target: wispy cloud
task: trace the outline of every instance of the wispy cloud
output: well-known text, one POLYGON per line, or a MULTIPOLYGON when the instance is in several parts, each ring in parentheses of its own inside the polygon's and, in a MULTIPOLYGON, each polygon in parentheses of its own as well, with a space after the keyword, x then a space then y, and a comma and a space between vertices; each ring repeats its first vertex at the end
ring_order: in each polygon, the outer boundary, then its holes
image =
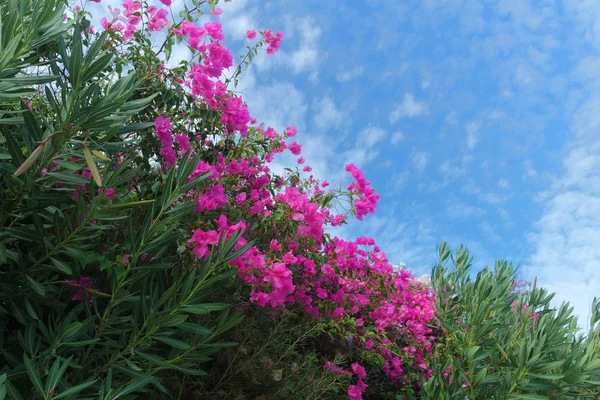
MULTIPOLYGON (((600 75, 582 66, 589 65, 589 54, 576 54, 581 62, 572 68, 571 79, 582 83, 586 89, 585 96, 579 101, 570 117, 570 140, 564 152, 562 173, 558 174, 550 188, 544 193, 545 201, 542 217, 536 223, 536 231, 529 236, 534 250, 526 269, 530 277, 537 276, 540 284, 557 293, 557 301, 570 301, 575 307, 575 312, 581 316, 580 326, 587 326, 592 297, 600 295, 600 247, 597 242, 600 235, 600 135, 600 119, 597 114, 600 107, 600 96, 597 89, 600 85, 600 75)), ((564 1, 565 8, 574 18, 577 30, 584 34, 587 43, 596 49, 591 56, 600 57, 598 42, 600 38, 600 11, 590 2, 576 2, 564 1)), ((534 177, 536 173, 530 172, 525 174, 534 177)))
POLYGON ((448 218, 453 220, 460 219, 468 219, 481 217, 485 215, 486 211, 482 208, 470 205, 454 197, 450 197, 446 202, 446 214, 448 218))
POLYGON ((338 108, 333 100, 328 96, 324 96, 324 97, 316 99, 313 104, 313 108, 315 113, 313 119, 313 125, 320 131, 327 133, 326 131, 330 129, 337 129, 341 124, 344 117, 343 112, 338 108))
POLYGON ((466 140, 466 145, 469 150, 473 150, 479 141, 479 132, 482 125, 480 121, 473 121, 466 124, 465 128, 467 133, 466 140))
POLYGON ((410 155, 410 160, 415 170, 421 173, 423 172, 429 163, 430 157, 431 159, 431 154, 426 152, 417 151, 413 151, 410 155))
POLYGON ((323 58, 318 49, 319 39, 322 33, 321 29, 317 25, 314 19, 309 17, 307 17, 302 19, 297 23, 301 36, 299 47, 290 53, 289 64, 293 72, 298 73, 308 70, 312 70, 312 79, 316 79, 317 74, 317 70, 314 68, 323 58))
POLYGON ((351 69, 339 71, 336 75, 336 77, 337 81, 341 83, 345 83, 353 80, 358 78, 363 74, 364 70, 365 69, 361 66, 357 66, 351 69))
POLYGON ((395 105, 392 111, 389 116, 389 121, 392 123, 396 123, 399 119, 417 117, 427 113, 428 109, 426 103, 417 101, 412 94, 406 93, 403 98, 402 102, 395 105))
POLYGON ((405 140, 405 137, 403 133, 399 131, 392 134, 391 139, 390 141, 392 145, 397 145, 405 140))
POLYGON ((387 136, 387 132, 379 127, 370 125, 358 133, 354 147, 343 154, 346 161, 354 163, 359 167, 367 165, 366 163, 376 159, 379 154, 378 146, 387 136))

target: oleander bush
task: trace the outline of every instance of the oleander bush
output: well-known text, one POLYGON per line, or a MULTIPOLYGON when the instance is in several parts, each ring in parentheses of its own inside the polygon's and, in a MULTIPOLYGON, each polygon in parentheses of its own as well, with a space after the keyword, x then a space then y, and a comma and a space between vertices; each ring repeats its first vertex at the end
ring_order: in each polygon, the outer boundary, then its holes
POLYGON ((442 243, 439 249, 439 261, 432 271, 432 283, 436 293, 437 320, 443 332, 433 351, 432 363, 433 377, 423 386, 423 398, 438 399, 466 398, 471 399, 599 399, 600 392, 600 303, 594 299, 588 333, 582 336, 572 309, 567 302, 557 308, 550 305, 554 295, 532 283, 527 283, 517 278, 517 269, 505 261, 497 261, 494 269, 485 268, 475 275, 472 271, 472 259, 465 248, 459 247, 454 256, 446 244, 442 243), (452 266, 446 265, 450 259, 452 266))

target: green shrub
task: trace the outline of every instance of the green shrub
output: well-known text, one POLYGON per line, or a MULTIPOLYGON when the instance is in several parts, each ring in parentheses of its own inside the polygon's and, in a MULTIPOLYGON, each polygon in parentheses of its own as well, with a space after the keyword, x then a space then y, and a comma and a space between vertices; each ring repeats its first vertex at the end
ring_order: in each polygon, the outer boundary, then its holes
POLYGON ((154 123, 147 118, 166 105, 157 93, 151 95, 140 72, 119 73, 113 63, 116 56, 107 33, 94 37, 88 31, 89 22, 81 16, 63 23, 64 5, 53 0, 1 2, 0 99, 3 103, 0 114, 0 310, 0 397, 62 399, 93 397, 112 399, 151 389, 152 393, 168 392, 170 374, 206 375, 202 367, 216 351, 234 344, 219 340, 221 334, 241 321, 242 314, 229 312, 229 304, 213 302, 215 293, 224 293, 235 272, 224 266, 251 245, 234 249, 240 232, 227 238, 223 235, 209 258, 201 261, 186 251, 185 242, 198 221, 190 217, 194 208, 182 198, 205 181, 207 174, 189 179, 203 154, 184 154, 175 167, 163 172, 152 165, 152 148, 144 134, 154 123))
POLYGON ((497 261, 494 270, 485 268, 472 277, 472 259, 466 249, 460 247, 454 257, 446 244, 442 243, 439 250, 439 262, 432 272, 432 283, 437 294, 436 303, 441 334, 433 354, 433 376, 423 387, 423 398, 436 399, 596 399, 600 393, 600 302, 594 300, 589 333, 585 336, 578 333, 577 322, 568 303, 564 303, 557 309, 551 305, 553 295, 534 284, 528 285, 517 280, 517 269, 503 261, 497 261), (445 266, 449 258, 453 262, 451 267, 445 266))

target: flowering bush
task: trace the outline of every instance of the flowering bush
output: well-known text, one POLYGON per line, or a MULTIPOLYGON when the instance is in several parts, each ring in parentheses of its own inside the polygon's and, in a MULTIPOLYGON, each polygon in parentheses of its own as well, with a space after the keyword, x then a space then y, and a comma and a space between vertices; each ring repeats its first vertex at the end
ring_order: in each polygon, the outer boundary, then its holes
POLYGON ((101 20, 101 30, 91 26, 85 9, 65 10, 65 4, 49 0, 29 0, 30 7, 18 7, 16 2, 2 3, 3 32, 0 71, 0 97, 8 105, 2 113, 0 147, 2 198, 0 247, 3 281, 0 289, 2 385, 13 396, 32 393, 47 399, 97 395, 115 398, 131 393, 178 390, 166 376, 203 375, 213 353, 236 343, 223 342, 225 332, 238 324, 244 314, 228 312, 236 290, 248 296, 241 303, 250 302, 278 315, 286 309, 298 310, 314 320, 319 333, 355 349, 346 367, 322 360, 324 370, 347 376, 347 396, 358 400, 368 388, 368 371, 382 372, 399 393, 415 394, 422 377, 432 374, 426 361, 432 348, 433 293, 406 271, 395 271, 373 239, 344 240, 327 236, 326 227, 343 224, 354 215, 358 220, 375 211, 379 197, 357 167, 345 166, 352 179, 346 190, 336 189, 310 175, 310 166, 278 176, 268 166, 282 151, 301 156, 301 146, 291 140, 297 133, 293 126, 282 132, 255 122, 242 98, 231 90, 243 68, 263 47, 268 55, 276 53, 283 39, 282 32, 248 31, 246 37, 254 42, 238 66, 223 42, 224 35, 219 21, 198 22, 220 14, 216 1, 198 1, 178 19, 166 10, 172 1, 156 3, 125 0, 119 8, 106 7, 111 16, 101 20), (166 66, 175 45, 188 46, 194 57, 171 68, 166 66), (345 199, 353 206, 347 214, 333 214, 328 207, 345 199), (153 33, 162 31, 167 37, 154 47, 153 33))
POLYGON ((470 273, 472 262, 468 252, 461 246, 454 257, 443 242, 439 250, 439 264, 433 269, 432 283, 437 293, 436 305, 441 339, 435 346, 432 365, 433 375, 423 386, 423 398, 436 399, 559 399, 563 398, 582 399, 594 399, 599 397, 600 359, 600 303, 596 300, 592 306, 590 328, 586 337, 578 334, 577 322, 568 303, 564 303, 557 309, 550 305, 551 297, 546 290, 517 280, 516 269, 505 262, 497 261, 494 272, 485 267, 473 280, 470 273), (452 262, 452 269, 445 265, 450 257, 452 262))
POLYGON ((451 254, 443 243, 431 283, 416 279, 407 271, 394 269, 374 240, 331 238, 326 229, 374 213, 379 197, 361 171, 351 163, 345 167, 352 181, 346 188, 334 188, 312 176, 292 125, 281 132, 256 122, 242 97, 233 91, 239 76, 260 50, 275 57, 284 37, 281 32, 249 30, 247 52, 238 64, 225 45, 218 1, 195 1, 176 18, 169 10, 172 0, 146 1, 126 0, 93 28, 86 10, 55 0, 27 0, 0 3, 0 202, 0 397, 57 399, 82 398, 170 397, 188 390, 186 377, 195 376, 190 392, 208 396, 267 392, 275 398, 303 397, 394 398, 590 398, 598 395, 598 306, 596 302, 588 338, 575 337, 575 324, 566 305, 557 312, 549 307, 550 297, 543 289, 518 287, 513 269, 500 262, 494 274, 486 269, 472 282, 468 254, 459 249, 451 272, 442 265, 451 254), (297 158, 297 168, 278 175, 269 168, 275 158, 288 151, 297 158), (173 48, 186 46, 193 56, 171 67, 173 48), (351 205, 347 214, 334 214, 332 205, 344 201, 351 205), (241 376, 251 384, 223 390, 241 376), (236 326, 247 315, 246 326, 236 326))

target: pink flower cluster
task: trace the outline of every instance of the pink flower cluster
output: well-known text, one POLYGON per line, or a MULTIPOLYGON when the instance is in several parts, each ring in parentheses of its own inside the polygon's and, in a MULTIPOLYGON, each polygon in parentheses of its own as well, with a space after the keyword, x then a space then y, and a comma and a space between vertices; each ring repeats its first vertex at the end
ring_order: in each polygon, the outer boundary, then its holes
POLYGON ((173 127, 171 123, 170 119, 164 117, 164 116, 160 116, 155 119, 154 123, 156 134, 162 146, 160 150, 160 154, 164 157, 165 161, 167 167, 171 166, 175 164, 177 160, 177 156, 174 148, 173 147, 174 142, 172 133, 173 127))
POLYGON ((90 306, 92 302, 92 297, 87 293, 86 289, 94 289, 94 285, 91 279, 82 275, 81 277, 77 278, 66 284, 67 287, 70 288, 77 289, 75 294, 71 299, 82 304, 85 300, 90 306))
POLYGON ((267 54, 273 54, 278 51, 281 42, 283 38, 283 34, 280 30, 274 35, 271 29, 264 31, 263 36, 265 41, 268 45, 266 50, 267 54))
POLYGON ((351 183, 347 189, 357 197, 353 204, 356 211, 356 217, 358 220, 362 220, 363 216, 375 212, 376 206, 381 195, 376 194, 369 181, 364 178, 364 174, 357 167, 352 164, 348 164, 346 167, 346 171, 351 173, 355 183, 351 183))
POLYGON ((354 375, 357 376, 357 384, 349 385, 347 390, 350 400, 361 400, 363 394, 368 386, 364 381, 367 377, 366 371, 363 366, 356 362, 352 363, 351 366, 352 372, 336 365, 330 361, 329 361, 324 364, 323 369, 328 370, 337 375, 347 376, 350 377, 354 375))

